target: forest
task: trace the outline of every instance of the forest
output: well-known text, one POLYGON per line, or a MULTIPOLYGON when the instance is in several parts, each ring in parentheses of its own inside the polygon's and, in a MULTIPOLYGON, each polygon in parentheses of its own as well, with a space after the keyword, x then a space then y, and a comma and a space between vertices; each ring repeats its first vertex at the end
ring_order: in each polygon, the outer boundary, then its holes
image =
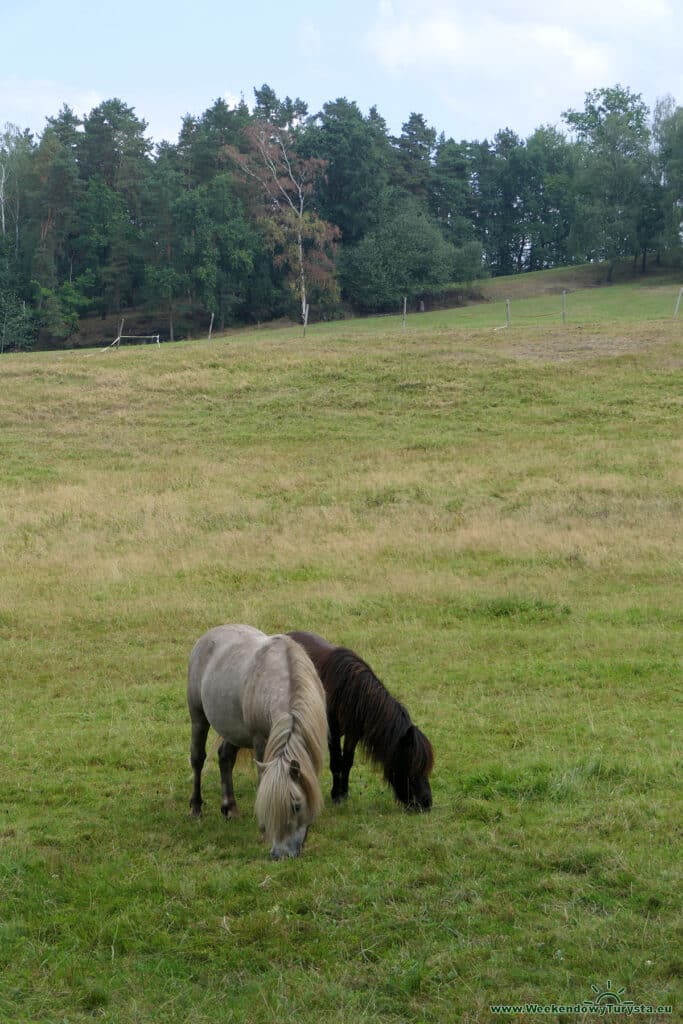
POLYGON ((339 97, 312 114, 303 99, 281 98, 266 84, 254 90, 254 102, 231 107, 220 98, 201 115, 184 117, 176 143, 153 144, 146 135, 147 125, 121 98, 104 101, 81 119, 66 105, 47 120, 41 136, 7 123, 0 135, 0 352, 70 347, 95 319, 135 314, 165 341, 232 326, 288 318, 306 322, 357 313, 398 312, 405 296, 412 307, 434 297, 455 301, 455 292, 482 278, 603 260, 609 269, 627 259, 644 274, 652 262, 677 266, 682 255, 683 155, 683 109, 669 96, 650 109, 640 95, 621 85, 588 91, 583 108, 561 112, 561 126, 541 125, 527 139, 504 127, 492 139, 455 141, 413 111, 394 137, 375 106, 365 115, 354 101, 339 97))

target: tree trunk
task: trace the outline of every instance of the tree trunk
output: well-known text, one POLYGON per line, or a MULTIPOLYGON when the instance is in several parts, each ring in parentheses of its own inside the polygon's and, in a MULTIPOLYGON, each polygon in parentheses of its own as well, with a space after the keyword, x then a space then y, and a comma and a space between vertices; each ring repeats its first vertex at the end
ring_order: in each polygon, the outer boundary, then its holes
POLYGON ((19 221, 20 203, 18 195, 16 199, 15 212, 15 256, 18 256, 19 250, 19 221))
POLYGON ((6 232, 5 213, 5 192, 6 170, 4 164, 0 164, 0 232, 4 238, 6 232))
POLYGON ((297 241, 299 268, 302 317, 302 324, 306 322, 307 297, 303 249, 303 241, 301 229, 299 229, 298 234, 297 241))

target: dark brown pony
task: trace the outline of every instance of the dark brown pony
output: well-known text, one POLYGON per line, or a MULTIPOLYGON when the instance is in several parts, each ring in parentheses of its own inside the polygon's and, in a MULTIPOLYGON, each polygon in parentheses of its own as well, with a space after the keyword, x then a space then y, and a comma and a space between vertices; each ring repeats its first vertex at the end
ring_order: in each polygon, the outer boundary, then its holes
POLYGON ((295 631, 288 635, 303 646, 316 668, 326 693, 329 734, 330 767, 333 781, 331 796, 334 803, 341 803, 348 795, 349 774, 353 765, 355 748, 359 742, 373 762, 383 767, 385 780, 392 786, 396 798, 408 809, 427 811, 433 806, 429 778, 433 765, 433 752, 429 739, 413 724, 405 707, 391 695, 366 662, 350 649, 335 646, 315 634, 295 631))

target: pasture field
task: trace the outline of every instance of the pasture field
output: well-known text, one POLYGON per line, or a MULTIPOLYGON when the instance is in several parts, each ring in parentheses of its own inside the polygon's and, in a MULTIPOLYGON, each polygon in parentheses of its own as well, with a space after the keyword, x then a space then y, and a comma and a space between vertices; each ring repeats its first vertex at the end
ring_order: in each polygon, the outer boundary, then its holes
POLYGON ((683 325, 666 315, 678 289, 671 284, 661 317, 613 321, 613 289, 592 292, 594 322, 580 326, 543 319, 499 333, 467 309, 409 318, 321 325, 308 330, 246 332, 202 342, 101 351, 13 356, 0 359, 0 658, 2 682, 0 765, 0 1022, 148 1024, 416 1022, 569 1021, 574 1012, 494 1014, 491 1005, 577 1004, 609 990, 624 1001, 672 1008, 640 1019, 669 1022, 680 1012, 680 734, 681 631, 683 325), (271 633, 303 627, 357 650, 407 708, 436 748, 431 815, 402 813, 374 769, 357 759, 347 805, 325 807, 297 861, 271 863, 254 822, 255 770, 246 756, 235 771, 240 820, 222 821, 215 752, 205 766, 203 820, 191 821, 185 674, 191 644, 210 625, 249 622, 271 633))

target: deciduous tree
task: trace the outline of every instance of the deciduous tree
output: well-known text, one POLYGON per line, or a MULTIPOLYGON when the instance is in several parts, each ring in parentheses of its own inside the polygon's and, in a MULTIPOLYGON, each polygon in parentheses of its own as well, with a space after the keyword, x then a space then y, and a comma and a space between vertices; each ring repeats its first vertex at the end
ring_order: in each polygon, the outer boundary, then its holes
POLYGON ((617 85, 610 88, 597 89, 587 93, 583 111, 571 109, 564 112, 563 118, 576 135, 579 154, 577 188, 579 201, 573 235, 574 249, 581 258, 606 260, 609 265, 609 278, 617 260, 647 252, 653 240, 649 229, 656 229, 653 221, 644 210, 651 205, 652 185, 652 159, 647 107, 640 95, 617 85))
POLYGON ((245 179, 255 185, 260 196, 260 212, 267 226, 266 235, 270 239, 276 262, 290 270, 294 290, 299 299, 302 322, 306 321, 308 313, 308 281, 312 274, 319 282, 325 281, 334 288, 332 253, 338 234, 336 227, 323 221, 312 207, 316 182, 325 172, 326 162, 320 158, 299 156, 296 146, 296 134, 291 128, 282 128, 270 121, 257 118, 244 129, 244 148, 226 147, 226 157, 237 166, 245 179))
POLYGON ((440 231, 416 202, 407 199, 399 192, 387 197, 386 214, 379 226, 364 237, 358 245, 342 252, 340 270, 341 281, 346 296, 357 309, 370 312, 397 311, 404 296, 414 299, 427 292, 440 289, 454 280, 456 257, 453 247, 445 241, 440 231))

